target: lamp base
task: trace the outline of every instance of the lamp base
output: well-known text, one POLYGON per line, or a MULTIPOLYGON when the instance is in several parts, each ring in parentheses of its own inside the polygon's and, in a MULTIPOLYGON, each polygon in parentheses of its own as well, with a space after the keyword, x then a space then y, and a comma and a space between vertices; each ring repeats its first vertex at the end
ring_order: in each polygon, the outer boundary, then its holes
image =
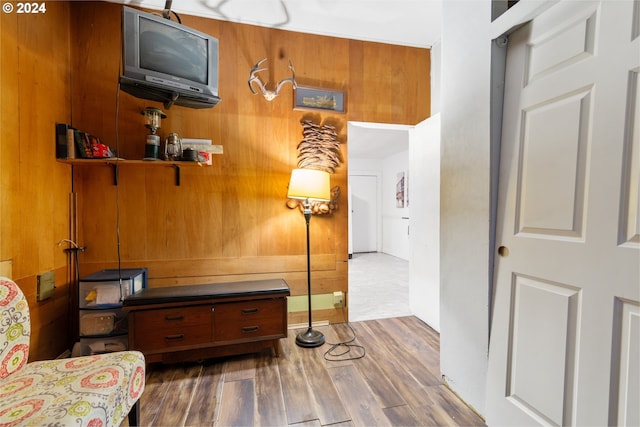
POLYGON ((301 347, 305 347, 309 348, 321 346, 325 343, 325 339, 324 335, 320 332, 312 329, 313 328, 308 328, 305 332, 299 333, 296 337, 296 344, 301 347))

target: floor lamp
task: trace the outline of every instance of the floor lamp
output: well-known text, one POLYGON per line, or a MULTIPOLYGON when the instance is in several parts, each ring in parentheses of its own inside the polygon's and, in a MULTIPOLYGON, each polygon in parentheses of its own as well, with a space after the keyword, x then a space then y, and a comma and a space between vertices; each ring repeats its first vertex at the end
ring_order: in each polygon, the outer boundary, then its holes
POLYGON ((330 200, 330 174, 324 171, 311 169, 295 169, 292 171, 288 193, 288 198, 303 200, 304 214, 306 225, 307 265, 308 305, 308 329, 304 332, 299 333, 296 338, 296 345, 303 347, 317 347, 323 345, 325 341, 324 335, 318 331, 312 329, 311 284, 310 241, 309 224, 312 213, 310 203, 311 200, 319 200, 326 201, 330 200))

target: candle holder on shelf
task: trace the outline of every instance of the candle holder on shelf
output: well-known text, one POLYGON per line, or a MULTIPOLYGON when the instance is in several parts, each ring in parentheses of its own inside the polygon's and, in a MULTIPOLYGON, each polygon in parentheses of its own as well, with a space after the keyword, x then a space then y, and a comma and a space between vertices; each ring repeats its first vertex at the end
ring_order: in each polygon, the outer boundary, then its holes
POLYGON ((177 133, 171 133, 165 140, 165 145, 164 156, 165 160, 175 161, 181 159, 182 153, 182 146, 181 139, 177 133))

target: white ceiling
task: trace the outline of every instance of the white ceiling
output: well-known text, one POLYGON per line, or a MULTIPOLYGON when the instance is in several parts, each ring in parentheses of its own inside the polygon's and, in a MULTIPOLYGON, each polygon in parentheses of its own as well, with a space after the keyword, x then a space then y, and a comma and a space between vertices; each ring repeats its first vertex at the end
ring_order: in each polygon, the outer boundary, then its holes
MULTIPOLYGON (((441 0, 173 0, 170 9, 175 12, 235 22, 307 33, 417 47, 429 48, 440 40, 441 26, 441 0)), ((109 0, 115 2, 160 10, 165 8, 166 0, 109 0)))
MULTIPOLYGON (((228 21, 306 33, 423 48, 430 48, 440 40, 441 30, 441 0, 172 0, 171 10, 179 14, 193 15, 228 21)), ((348 127, 349 158, 384 158, 408 148, 408 126, 382 125, 371 123, 350 123, 348 127)), ((166 4, 166 0, 107 0, 114 2, 151 9, 162 10, 166 4)))
POLYGON ((349 158, 369 159, 382 159, 402 151, 408 150, 409 130, 413 126, 378 124, 374 123, 350 122, 348 125, 348 154, 349 158))

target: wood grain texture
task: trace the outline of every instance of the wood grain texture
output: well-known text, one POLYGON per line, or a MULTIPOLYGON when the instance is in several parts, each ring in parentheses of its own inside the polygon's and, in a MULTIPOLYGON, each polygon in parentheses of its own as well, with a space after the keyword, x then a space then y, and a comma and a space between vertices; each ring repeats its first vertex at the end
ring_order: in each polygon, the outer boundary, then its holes
MULTIPOLYGON (((160 130, 162 135, 177 131, 182 137, 207 138, 224 147, 224 155, 215 156, 213 167, 181 169, 182 185, 176 188, 173 168, 141 165, 118 168, 119 187, 114 186, 114 168, 64 164, 55 160, 54 123, 68 123, 96 135, 127 159, 142 158, 146 132, 139 111, 152 104, 117 90, 120 71, 120 5, 104 2, 47 2, 47 12, 39 15, 0 14, 0 154, 0 260, 12 260, 12 276, 29 295, 34 295, 37 274, 55 269, 58 288, 54 301, 39 303, 33 298, 29 300, 34 319, 32 360, 56 357, 75 340, 73 261, 56 243, 67 237, 88 248, 80 257, 80 274, 118 266, 149 266, 152 286, 221 281, 237 278, 284 277, 292 283, 292 295, 305 295, 305 239, 302 215, 284 206, 290 170, 296 166, 296 144, 302 139, 301 119, 335 123, 341 135, 343 158, 347 151, 346 123, 350 120, 387 123, 416 124, 429 116, 429 50, 297 33, 182 15, 183 23, 220 39, 220 104, 209 111, 172 107, 160 130), (246 84, 251 65, 264 56, 268 59, 267 79, 273 82, 289 75, 288 59, 294 62, 298 84, 346 91, 347 111, 343 114, 293 110, 293 90, 287 86, 273 103, 251 94, 246 84), (72 189, 77 197, 75 206, 68 202, 72 189)), ((314 217, 311 225, 314 266, 314 294, 347 290, 347 186, 348 165, 345 161, 332 176, 332 184, 342 187, 338 210, 329 217, 314 217)), ((342 315, 334 309, 313 313, 318 320, 338 321, 342 315)))
MULTIPOLYGON (((383 336, 378 336, 372 330, 371 325, 367 322, 360 323, 356 322, 353 326, 358 336, 365 342, 375 341, 380 344, 373 346, 367 346, 367 353, 375 360, 394 360, 396 363, 383 364, 378 366, 383 370, 385 377, 393 380, 394 386, 410 406, 418 406, 424 403, 424 387, 422 383, 414 377, 414 373, 404 368, 405 365, 401 364, 397 356, 403 349, 397 346, 395 341, 390 340, 383 336)), ((421 368, 415 372, 422 376, 424 373, 421 368)))
POLYGON ((245 355, 228 360, 226 367, 224 381, 229 382, 238 381, 248 379, 254 379, 256 374, 256 359, 257 358, 245 355))
POLYGON ((223 371, 224 364, 218 363, 204 363, 202 372, 197 385, 197 396, 193 399, 185 421, 185 426, 192 426, 196 427, 208 424, 214 417, 215 411, 218 406, 217 397, 222 385, 223 371))
POLYGON ((228 382, 223 383, 223 392, 219 416, 217 420, 218 425, 225 426, 229 426, 233 425, 240 426, 250 426, 255 425, 254 420, 255 397, 254 386, 254 381, 248 379, 228 382))
POLYGON ((1 13, 0 19, 0 142, 0 260, 12 260, 11 275, 27 296, 32 316, 31 360, 56 357, 70 346, 69 326, 69 284, 67 272, 69 266, 67 256, 57 244, 60 239, 69 237, 69 214, 68 195, 72 189, 68 166, 55 162, 55 122, 70 122, 70 35, 66 30, 69 26, 69 5, 65 2, 47 3, 47 12, 43 14, 1 13), (37 275, 51 270, 55 271, 57 288, 53 298, 40 303, 35 299, 37 275))
POLYGON ((396 406, 384 408, 383 411, 385 415, 389 420, 393 426, 419 426, 420 422, 418 421, 416 416, 411 408, 406 405, 396 406))
POLYGON ((368 426, 391 426, 390 420, 384 415, 383 410, 376 403, 375 397, 367 385, 365 381, 354 366, 344 366, 331 369, 332 379, 342 396, 355 425, 368 426))
MULTIPOLYGON (((432 386, 441 384, 439 373, 432 373, 429 369, 416 354, 411 351, 401 351, 396 354, 396 358, 404 365, 418 366, 423 365, 424 369, 419 370, 413 374, 413 378, 422 386, 432 386)), ((406 342, 399 342, 400 339, 405 339, 405 335, 401 336, 396 333, 397 329, 393 330, 387 326, 387 321, 384 326, 380 321, 372 321, 367 324, 373 334, 379 339, 384 340, 387 344, 386 348, 399 348, 406 345, 406 342)))
MULTIPOLYGON (((324 346, 322 347, 308 349, 309 351, 300 352, 302 362, 305 367, 305 372, 307 380, 312 391, 318 417, 322 425, 334 424, 340 422, 348 421, 350 418, 349 414, 343 403, 336 384, 333 379, 332 373, 323 362, 323 354, 325 350, 324 346)), ((291 333, 290 339, 295 340, 295 334, 291 333)))
POLYGON ((298 424, 309 420, 318 419, 313 398, 313 394, 304 372, 304 366, 294 341, 295 334, 290 333, 287 339, 281 339, 281 351, 277 362, 281 377, 284 401, 287 420, 287 424, 298 424))
POLYGON ((267 352, 262 352, 257 356, 255 375, 256 413, 255 425, 264 425, 281 426, 287 424, 286 419, 281 379, 276 360, 272 354, 267 352))
POLYGON ((144 420, 145 424, 150 425, 155 424, 158 415, 163 409, 165 399, 172 389, 174 376, 179 373, 179 369, 174 369, 170 370, 151 370, 147 371, 144 395, 149 402, 155 402, 155 404, 141 406, 140 420, 144 420))
POLYGON ((4 261, 0 261, 0 275, 2 276, 11 278, 12 276, 12 261, 10 260, 2 260, 4 261))
MULTIPOLYGON (((169 397, 168 391, 184 382, 185 373, 195 365, 152 365, 147 368, 147 388, 141 399, 141 424, 148 426, 179 426, 191 424, 173 424, 175 417, 164 419, 157 408, 163 408, 168 401, 185 413, 186 420, 197 420, 202 425, 227 426, 373 426, 392 425, 415 426, 483 426, 484 422, 442 383, 426 386, 407 387, 403 385, 408 379, 439 371, 438 361, 426 367, 423 360, 403 358, 402 353, 420 354, 431 351, 438 352, 439 335, 415 317, 352 323, 358 334, 354 342, 368 349, 365 358, 328 363, 323 357, 328 345, 316 348, 301 348, 296 345, 294 331, 281 340, 281 357, 274 357, 269 351, 253 355, 208 360, 204 362, 201 377, 194 388, 183 388, 178 397, 169 397), (389 386, 389 392, 399 395, 395 400, 379 390, 389 386), (371 370, 377 371, 376 375, 366 375, 371 370), (416 353, 415 346, 418 342, 421 350, 416 353)), ((329 339, 352 339, 353 335, 343 323, 318 328, 329 339)))
MULTIPOLYGON (((396 389, 393 383, 372 357, 365 357, 356 364, 360 374, 365 378, 377 400, 385 407, 406 406, 406 401, 402 398, 402 394, 396 389)), ((337 324, 333 329, 340 329, 345 324, 337 324)), ((347 340, 350 339, 355 335, 349 334, 347 340)), ((389 323, 385 321, 385 326, 389 323)))
POLYGON ((177 370, 171 380, 171 386, 164 398, 163 405, 159 410, 157 415, 158 419, 162 419, 166 426, 184 425, 190 411, 190 407, 193 401, 200 398, 194 392, 199 382, 199 379, 202 374, 202 365, 186 365, 177 370), (190 399, 185 401, 182 397, 190 395, 190 399), (179 408, 185 408, 180 411, 179 408))
MULTIPOLYGON (((332 176, 332 185, 342 187, 338 209, 330 216, 315 216, 311 223, 311 247, 314 275, 313 293, 346 292, 348 278, 346 125, 348 120, 414 124, 429 116, 428 99, 415 99, 429 96, 429 50, 419 49, 319 36, 232 23, 184 15, 182 23, 219 38, 219 82, 221 102, 213 109, 193 110, 175 106, 166 111, 168 118, 162 121, 161 136, 175 131, 184 137, 206 138, 224 146, 224 155, 215 156, 212 167, 181 169, 181 185, 176 187, 172 168, 140 165, 119 168, 119 189, 110 184, 114 174, 110 167, 75 166, 74 177, 80 200, 80 233, 85 244, 93 249, 82 258, 83 271, 115 266, 119 251, 121 264, 148 266, 151 287, 179 283, 202 283, 226 280, 231 276, 277 275, 292 281, 292 295, 306 295, 305 221, 299 211, 285 208, 288 178, 297 161, 296 145, 302 138, 301 120, 309 118, 320 124, 329 123, 336 125, 345 161, 332 176), (258 59, 268 58, 264 79, 274 83, 289 75, 288 60, 294 62, 297 84, 346 91, 347 113, 343 114, 293 109, 293 89, 288 85, 272 103, 250 93, 246 84, 250 68, 258 59), (116 241, 115 223, 119 224, 120 243, 116 241)), ((151 103, 117 91, 121 6, 104 2, 74 2, 71 6, 73 67, 80 76, 72 81, 73 125, 97 134, 129 160, 142 158, 146 131, 139 112, 151 103)), ((316 319, 334 321, 338 316, 334 309, 316 313, 316 319)))

